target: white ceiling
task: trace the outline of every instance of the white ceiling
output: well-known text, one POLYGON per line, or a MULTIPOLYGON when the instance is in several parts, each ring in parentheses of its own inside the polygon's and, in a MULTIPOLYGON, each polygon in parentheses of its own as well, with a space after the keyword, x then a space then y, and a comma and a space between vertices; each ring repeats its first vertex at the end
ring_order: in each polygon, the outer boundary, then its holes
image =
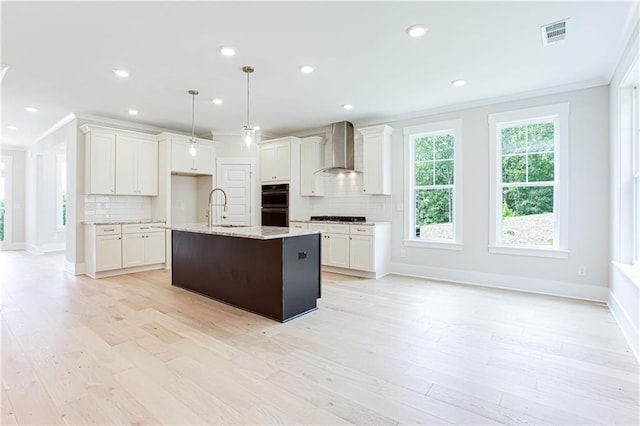
POLYGON ((321 127, 345 119, 356 123, 474 101, 570 84, 596 85, 608 83, 630 33, 631 14, 637 11, 633 2, 297 2, 118 2, 1 2, 1 62, 9 68, 2 81, 2 143, 27 146, 70 112, 125 120, 190 133, 191 123, 191 99, 186 90, 196 89, 196 134, 238 132, 245 120, 246 76, 240 69, 245 64, 257 69, 251 77, 251 123, 274 135, 321 127), (569 17, 567 40, 547 47, 542 46, 540 26, 569 17), (430 28, 422 39, 411 39, 404 33, 407 27, 418 22, 430 28), (223 57, 218 50, 223 44, 237 48, 235 57, 223 57), (309 63, 317 67, 315 74, 301 75, 297 66, 309 63), (130 71, 130 78, 121 80, 111 72, 117 67, 130 71), (458 77, 468 80, 464 88, 455 88, 449 83, 458 77), (24 111, 27 104, 40 108, 38 114, 24 111), (215 96, 225 100, 219 107, 210 102, 215 96), (131 107, 140 111, 136 118, 126 114, 131 107), (355 105, 350 112, 340 108, 345 102, 355 105))

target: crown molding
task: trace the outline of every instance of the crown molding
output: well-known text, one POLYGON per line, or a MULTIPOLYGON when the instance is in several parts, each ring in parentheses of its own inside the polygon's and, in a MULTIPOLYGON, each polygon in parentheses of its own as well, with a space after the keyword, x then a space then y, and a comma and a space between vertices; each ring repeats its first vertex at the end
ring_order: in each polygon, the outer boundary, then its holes
POLYGON ((28 145, 28 148, 36 144, 52 134, 53 133, 66 125, 77 118, 74 113, 69 113, 40 135, 33 143, 28 145))
POLYGON ((467 102, 442 106, 394 116, 389 116, 385 118, 379 118, 354 122, 354 127, 369 127, 375 125, 388 124, 394 122, 451 112, 515 101, 543 96, 558 94, 608 85, 610 83, 603 79, 595 79, 547 88, 534 90, 496 97, 488 98, 467 102))

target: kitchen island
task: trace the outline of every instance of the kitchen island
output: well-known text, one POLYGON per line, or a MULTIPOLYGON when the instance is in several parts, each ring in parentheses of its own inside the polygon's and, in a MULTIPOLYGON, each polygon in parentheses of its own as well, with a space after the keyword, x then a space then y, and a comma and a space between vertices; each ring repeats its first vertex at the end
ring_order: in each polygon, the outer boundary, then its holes
POLYGON ((317 299, 321 296, 320 233, 316 231, 277 227, 233 227, 209 226, 205 224, 186 224, 167 227, 172 230, 172 285, 187 289, 243 309, 283 322, 317 309, 317 299))

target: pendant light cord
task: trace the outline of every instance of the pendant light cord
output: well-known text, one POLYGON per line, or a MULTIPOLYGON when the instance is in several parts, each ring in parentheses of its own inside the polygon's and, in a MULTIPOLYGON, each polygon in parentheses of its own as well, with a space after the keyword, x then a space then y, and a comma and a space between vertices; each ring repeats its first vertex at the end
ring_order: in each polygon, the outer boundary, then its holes
POLYGON ((248 128, 250 125, 250 109, 249 105, 250 97, 250 85, 249 87, 250 82, 249 80, 250 74, 251 73, 247 72, 247 123, 246 123, 248 128))
POLYGON ((192 130, 191 141, 193 144, 195 137, 194 139, 195 120, 195 93, 192 93, 192 130))

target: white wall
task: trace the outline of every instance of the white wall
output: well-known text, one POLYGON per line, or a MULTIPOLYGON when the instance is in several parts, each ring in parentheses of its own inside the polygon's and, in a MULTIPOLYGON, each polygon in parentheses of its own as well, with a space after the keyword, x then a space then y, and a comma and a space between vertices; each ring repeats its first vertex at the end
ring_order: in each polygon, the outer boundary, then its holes
POLYGON ((0 152, 2 156, 7 156, 12 158, 12 186, 11 190, 12 196, 11 239, 11 244, 7 249, 20 249, 25 247, 26 239, 25 216, 25 179, 26 175, 25 171, 26 163, 25 165, 26 152, 23 150, 12 149, 3 147, 0 152))
POLYGON ((71 115, 64 119, 39 140, 27 149, 25 161, 25 222, 26 248, 36 253, 42 253, 50 251, 64 250, 72 246, 72 253, 75 252, 76 226, 74 220, 74 213, 77 203, 75 195, 69 190, 73 188, 74 169, 75 165, 72 159, 67 158, 67 178, 68 182, 67 211, 67 226, 65 231, 58 230, 56 220, 56 206, 55 201, 57 180, 56 169, 56 155, 60 153, 66 154, 70 146, 72 150, 76 143, 76 123, 75 118, 71 115))
POLYGON ((640 79, 640 72, 638 63, 640 47, 638 24, 612 79, 610 94, 610 120, 611 188, 610 258, 612 262, 610 270, 610 296, 609 303, 612 311, 636 356, 640 360, 640 267, 632 265, 634 255, 633 242, 634 229, 633 218, 634 204, 633 183, 633 142, 630 136, 632 131, 630 103, 632 99, 632 85, 640 79))
POLYGON ((407 247, 403 246, 403 212, 396 207, 392 215, 392 270, 399 273, 552 294, 605 301, 607 297, 608 268, 607 255, 609 232, 608 228, 609 172, 607 141, 609 128, 608 109, 608 85, 594 88, 550 95, 386 123, 395 129, 392 138, 392 206, 402 206, 404 191, 404 152, 403 128, 429 122, 457 119, 462 119, 463 233, 463 251, 407 247), (489 254, 489 135, 488 114, 557 103, 570 102, 569 127, 569 258, 563 259, 489 254), (587 276, 578 276, 577 272, 580 265, 587 266, 587 276))

